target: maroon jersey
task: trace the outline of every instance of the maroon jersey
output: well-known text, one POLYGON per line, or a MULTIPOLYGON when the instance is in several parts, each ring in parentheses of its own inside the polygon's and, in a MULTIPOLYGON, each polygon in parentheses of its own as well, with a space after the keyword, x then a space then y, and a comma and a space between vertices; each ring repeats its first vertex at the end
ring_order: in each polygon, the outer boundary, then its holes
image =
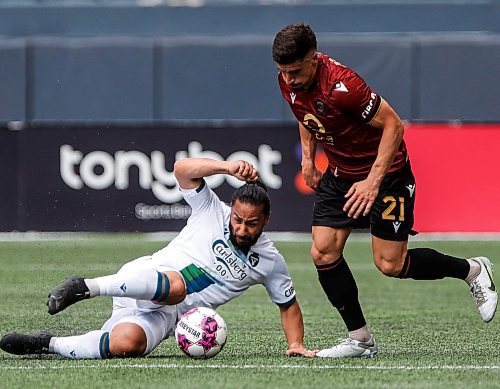
MULTIPOLYGON (((318 65, 313 83, 307 91, 296 91, 287 86, 280 73, 278 77, 281 90, 284 97, 288 102, 295 116, 323 147, 329 163, 329 167, 337 176, 353 179, 362 179, 366 178, 376 158, 383 130, 368 124, 378 111, 381 103, 381 97, 377 94, 365 83, 363 79, 352 70, 321 53, 317 53, 318 59, 318 65)), ((404 141, 403 140, 388 172, 400 169, 406 161, 407 153, 404 141)))

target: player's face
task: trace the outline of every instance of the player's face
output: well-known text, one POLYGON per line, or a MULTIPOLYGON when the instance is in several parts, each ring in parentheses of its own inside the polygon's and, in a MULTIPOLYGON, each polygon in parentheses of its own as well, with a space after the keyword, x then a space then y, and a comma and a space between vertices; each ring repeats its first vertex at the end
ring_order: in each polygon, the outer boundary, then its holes
POLYGON ((307 90, 312 84, 315 74, 317 66, 317 59, 315 50, 307 54, 305 58, 286 65, 278 64, 276 65, 281 74, 286 84, 291 88, 298 91, 307 90))
POLYGON ((262 205, 257 206, 252 204, 240 202, 239 200, 235 200, 232 206, 230 224, 231 240, 239 249, 247 250, 256 243, 269 219, 269 218, 264 215, 262 205))

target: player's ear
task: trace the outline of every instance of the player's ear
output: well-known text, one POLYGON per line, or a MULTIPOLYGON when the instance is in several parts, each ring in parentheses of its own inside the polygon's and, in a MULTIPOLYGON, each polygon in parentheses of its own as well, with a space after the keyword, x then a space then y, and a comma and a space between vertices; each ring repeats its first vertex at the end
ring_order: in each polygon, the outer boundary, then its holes
POLYGON ((312 62, 313 65, 316 66, 318 62, 318 58, 316 54, 316 50, 313 55, 312 62))

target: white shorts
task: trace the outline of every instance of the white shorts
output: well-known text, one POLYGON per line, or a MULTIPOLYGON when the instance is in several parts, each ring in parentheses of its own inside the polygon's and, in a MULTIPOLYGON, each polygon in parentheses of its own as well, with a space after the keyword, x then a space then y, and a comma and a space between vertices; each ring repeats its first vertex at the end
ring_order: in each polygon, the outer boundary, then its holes
MULTIPOLYGON (((126 323, 133 323, 139 326, 144 330, 147 340, 147 345, 146 350, 143 355, 149 354, 165 339, 173 335, 178 318, 177 305, 159 305, 147 300, 137 300, 125 297, 113 297, 113 309, 111 317, 105 323, 100 330, 111 333, 113 329, 117 324, 126 323)), ((139 258, 124 265, 118 272, 134 272, 135 269, 142 268, 154 269, 161 272, 170 271, 177 271, 173 269, 165 266, 157 267, 149 256, 139 258)))

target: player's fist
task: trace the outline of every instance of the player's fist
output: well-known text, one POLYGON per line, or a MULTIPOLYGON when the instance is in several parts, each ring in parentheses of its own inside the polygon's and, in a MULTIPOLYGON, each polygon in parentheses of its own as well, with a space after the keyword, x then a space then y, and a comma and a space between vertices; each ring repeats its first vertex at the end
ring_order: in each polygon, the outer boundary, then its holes
POLYGON ((231 162, 228 169, 230 174, 242 181, 253 181, 258 179, 258 173, 256 169, 253 165, 248 162, 241 160, 237 160, 239 161, 231 162))
POLYGON ((317 190, 322 177, 322 173, 318 169, 313 166, 309 166, 307 167, 303 167, 302 170, 302 174, 305 182, 307 186, 314 190, 317 190))

